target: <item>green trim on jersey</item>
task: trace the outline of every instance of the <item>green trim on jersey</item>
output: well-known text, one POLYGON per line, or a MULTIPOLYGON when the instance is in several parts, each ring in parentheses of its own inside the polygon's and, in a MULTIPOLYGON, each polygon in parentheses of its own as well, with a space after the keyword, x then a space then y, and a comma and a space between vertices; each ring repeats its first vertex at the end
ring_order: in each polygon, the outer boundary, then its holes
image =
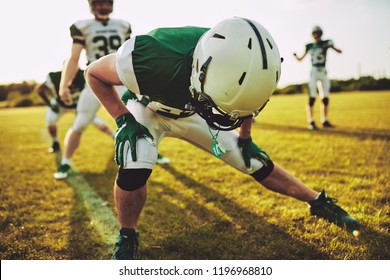
POLYGON ((77 28, 75 24, 72 24, 70 28, 70 33, 73 40, 73 43, 78 43, 84 45, 85 45, 85 40, 83 39, 83 35, 81 31, 77 28))
POLYGON ((141 94, 148 95, 151 100, 159 102, 168 106, 180 109, 184 109, 185 104, 189 103, 189 92, 192 58, 197 43, 202 35, 209 30, 208 28, 194 27, 182 27, 180 28, 162 28, 156 29, 145 35, 141 35, 136 37, 134 49, 132 53, 133 67, 141 94))
POLYGON ((330 40, 322 40, 317 43, 310 43, 305 46, 306 52, 308 52, 311 54, 311 58, 312 66, 317 67, 325 67, 326 61, 327 50, 332 46, 333 46, 333 42, 330 40))
POLYGON ((50 72, 48 75, 55 88, 55 92, 52 93, 53 95, 61 106, 67 108, 76 108, 79 96, 81 91, 84 89, 85 85, 84 71, 80 69, 77 73, 75 78, 73 79, 72 83, 69 88, 74 102, 71 104, 64 104, 62 100, 60 99, 59 94, 59 89, 61 78, 62 73, 61 71, 55 72, 50 72))

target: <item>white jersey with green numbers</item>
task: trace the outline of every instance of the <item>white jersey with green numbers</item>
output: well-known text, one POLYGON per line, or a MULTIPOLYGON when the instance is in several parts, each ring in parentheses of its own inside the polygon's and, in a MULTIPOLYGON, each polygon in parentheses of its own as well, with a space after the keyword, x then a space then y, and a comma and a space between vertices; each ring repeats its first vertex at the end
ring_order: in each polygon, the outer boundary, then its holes
POLYGON ((131 34, 131 25, 127 21, 116 19, 110 19, 104 23, 95 19, 90 19, 86 20, 79 20, 70 27, 70 33, 74 43, 78 43, 83 45, 85 47, 88 64, 108 54, 113 53, 123 44, 125 40, 129 39, 131 34))

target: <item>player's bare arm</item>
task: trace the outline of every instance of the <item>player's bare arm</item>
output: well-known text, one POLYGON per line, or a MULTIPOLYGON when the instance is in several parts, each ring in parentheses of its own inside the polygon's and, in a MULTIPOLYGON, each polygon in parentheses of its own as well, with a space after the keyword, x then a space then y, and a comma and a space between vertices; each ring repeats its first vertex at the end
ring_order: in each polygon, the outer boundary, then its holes
POLYGON ((298 56, 297 53, 293 53, 294 57, 299 61, 302 61, 306 56, 308 52, 306 50, 302 56, 298 56))
POLYGON ((62 101, 67 102, 72 101, 70 100, 71 96, 69 86, 76 75, 79 68, 78 67, 78 63, 80 56, 81 53, 84 47, 81 44, 75 43, 72 45, 71 56, 65 62, 63 66, 62 74, 61 79, 59 90, 59 95, 62 101))
POLYGON ((338 53, 342 53, 342 50, 338 48, 337 48, 334 46, 330 47, 338 53))
POLYGON ((240 138, 243 139, 248 139, 251 135, 251 129, 253 121, 253 118, 249 118, 245 120, 244 120, 242 124, 241 123, 240 132, 240 138))
POLYGON ((50 103, 49 97, 51 93, 51 91, 45 84, 41 84, 37 89, 37 91, 39 95, 45 103, 47 105, 51 104, 50 103))
POLYGON ((87 81, 90 87, 99 100, 106 109, 111 116, 115 119, 124 114, 128 113, 128 111, 119 97, 113 85, 120 85, 122 84, 118 76, 116 69, 116 58, 115 54, 110 54, 102 58, 88 66, 85 72, 86 81, 87 81))

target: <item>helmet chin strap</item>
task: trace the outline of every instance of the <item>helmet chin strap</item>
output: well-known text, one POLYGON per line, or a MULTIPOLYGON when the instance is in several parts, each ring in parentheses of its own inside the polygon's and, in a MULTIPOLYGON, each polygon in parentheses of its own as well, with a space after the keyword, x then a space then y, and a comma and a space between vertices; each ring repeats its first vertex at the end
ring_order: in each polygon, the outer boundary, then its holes
POLYGON ((199 80, 201 84, 201 91, 204 92, 204 85, 206 76, 207 68, 210 63, 212 59, 212 58, 210 55, 208 58, 201 67, 199 76, 199 80))
POLYGON ((109 14, 107 15, 101 15, 96 13, 95 15, 95 19, 102 22, 107 22, 109 19, 109 14))

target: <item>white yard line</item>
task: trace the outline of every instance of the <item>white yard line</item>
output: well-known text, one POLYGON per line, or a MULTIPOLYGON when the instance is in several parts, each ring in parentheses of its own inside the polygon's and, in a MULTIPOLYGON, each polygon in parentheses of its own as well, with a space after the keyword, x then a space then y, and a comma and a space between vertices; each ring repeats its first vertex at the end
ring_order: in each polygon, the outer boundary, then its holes
MULTIPOLYGON (((79 173, 74 165, 71 166, 73 171, 66 180, 74 189, 76 192, 77 196, 83 204, 87 211, 92 226, 94 227, 104 243, 108 245, 113 245, 119 230, 119 226, 117 218, 112 209, 107 206, 107 202, 102 199, 88 183, 83 176, 79 173)), ((45 129, 41 129, 41 136, 50 146, 51 142, 45 129)))
MULTIPOLYGON (((90 218, 91 224, 96 230, 105 244, 114 244, 115 240, 119 230, 119 225, 117 221, 117 217, 111 209, 112 208, 107 207, 107 202, 102 199, 94 190, 88 183, 80 173, 78 174, 70 174, 67 181, 76 191, 77 195, 84 205, 90 218)), ((74 166, 72 170, 75 170, 74 166)))

